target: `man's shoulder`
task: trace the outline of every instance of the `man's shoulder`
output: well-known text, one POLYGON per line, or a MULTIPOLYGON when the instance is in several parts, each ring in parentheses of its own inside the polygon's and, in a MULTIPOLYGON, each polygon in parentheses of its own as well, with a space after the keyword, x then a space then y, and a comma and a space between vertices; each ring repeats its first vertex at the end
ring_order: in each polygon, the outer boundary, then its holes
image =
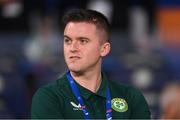
POLYGON ((135 89, 132 85, 121 83, 120 81, 118 82, 114 80, 110 80, 109 82, 111 86, 112 86, 117 89, 124 90, 130 90, 135 89))
POLYGON ((142 94, 140 90, 131 85, 127 84, 123 84, 119 82, 115 81, 110 81, 110 84, 113 90, 119 93, 130 97, 131 95, 131 97, 134 96, 138 95, 139 93, 139 95, 142 94))
POLYGON ((62 110, 64 103, 64 94, 66 94, 64 90, 64 88, 66 88, 64 84, 65 80, 64 76, 59 77, 57 80, 50 83, 41 87, 37 90, 33 96, 32 101, 31 110, 31 114, 32 118, 54 118, 58 117, 62 118, 61 113, 59 115, 59 111, 62 110))
POLYGON ((129 107, 127 108, 131 109, 132 113, 132 118, 145 118, 149 119, 150 117, 150 113, 147 102, 146 101, 142 93, 139 89, 134 87, 134 86, 127 84, 123 84, 119 82, 115 81, 110 81, 110 85, 112 92, 112 97, 114 100, 115 101, 125 101, 129 107), (138 112, 137 110, 138 108, 138 112))

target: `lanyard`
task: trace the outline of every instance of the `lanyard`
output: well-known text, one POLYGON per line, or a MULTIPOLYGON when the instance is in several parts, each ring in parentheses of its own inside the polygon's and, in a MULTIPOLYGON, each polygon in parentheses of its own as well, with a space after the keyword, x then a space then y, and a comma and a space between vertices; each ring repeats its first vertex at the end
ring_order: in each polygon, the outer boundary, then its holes
MULTIPOLYGON (((70 73, 70 71, 68 71, 66 75, 71 87, 71 89, 73 92, 78 101, 81 106, 81 108, 84 114, 85 119, 87 120, 91 119, 90 118, 89 112, 88 112, 83 100, 77 87, 76 83, 75 83, 73 78, 70 73)), ((112 115, 111 102, 111 97, 109 87, 108 88, 106 94, 106 118, 107 120, 111 120, 112 119, 112 115)))

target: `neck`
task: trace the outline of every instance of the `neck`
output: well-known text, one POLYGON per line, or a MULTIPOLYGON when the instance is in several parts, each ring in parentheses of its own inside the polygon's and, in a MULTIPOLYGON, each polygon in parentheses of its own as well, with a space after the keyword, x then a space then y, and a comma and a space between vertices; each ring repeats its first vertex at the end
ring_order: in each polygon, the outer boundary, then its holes
POLYGON ((80 74, 76 73, 71 71, 71 74, 75 81, 82 86, 87 89, 93 92, 94 93, 96 93, 99 88, 101 84, 102 79, 101 75, 101 71, 99 70, 100 71, 96 71, 92 72, 94 71, 90 71, 80 74))

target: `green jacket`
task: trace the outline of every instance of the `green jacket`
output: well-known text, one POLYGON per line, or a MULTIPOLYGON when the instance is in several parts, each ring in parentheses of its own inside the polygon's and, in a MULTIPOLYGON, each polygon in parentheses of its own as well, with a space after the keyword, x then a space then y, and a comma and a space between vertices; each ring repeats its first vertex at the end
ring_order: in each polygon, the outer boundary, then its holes
MULTIPOLYGON (((105 119, 106 117, 106 91, 108 84, 110 89, 111 94, 112 114, 112 118, 115 119, 128 119, 132 118, 134 119, 138 118, 149 119, 150 117, 150 112, 147 104, 141 92, 134 88, 129 86, 123 85, 120 84, 113 81, 107 80, 106 76, 103 73, 103 79, 100 87, 97 93, 93 93, 85 88, 76 83, 82 97, 89 113, 91 118, 94 119, 105 119)), ((84 114, 82 110, 80 105, 72 92, 68 81, 66 77, 66 73, 61 78, 54 82, 48 85, 44 86, 39 89, 38 90, 33 97, 32 103, 31 114, 31 118, 35 118, 37 119, 44 118, 48 118, 71 119, 84 119, 84 114)))

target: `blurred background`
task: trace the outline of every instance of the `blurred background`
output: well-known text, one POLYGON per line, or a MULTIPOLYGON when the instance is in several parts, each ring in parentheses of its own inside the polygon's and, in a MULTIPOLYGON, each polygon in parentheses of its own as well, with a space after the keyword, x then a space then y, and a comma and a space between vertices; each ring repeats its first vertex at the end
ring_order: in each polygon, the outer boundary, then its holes
POLYGON ((104 14, 110 20, 112 33, 111 38, 112 49, 111 54, 106 57, 103 62, 103 68, 111 80, 115 80, 121 83, 128 84, 135 86, 142 91, 149 105, 152 114, 152 118, 180 118, 180 105, 179 101, 180 97, 180 29, 180 0, 64 0, 0 0, 0 118, 30 118, 30 112, 32 95, 39 87, 55 80, 67 69, 63 57, 63 31, 61 28, 61 19, 63 15, 68 9, 83 8, 94 9, 104 14))

